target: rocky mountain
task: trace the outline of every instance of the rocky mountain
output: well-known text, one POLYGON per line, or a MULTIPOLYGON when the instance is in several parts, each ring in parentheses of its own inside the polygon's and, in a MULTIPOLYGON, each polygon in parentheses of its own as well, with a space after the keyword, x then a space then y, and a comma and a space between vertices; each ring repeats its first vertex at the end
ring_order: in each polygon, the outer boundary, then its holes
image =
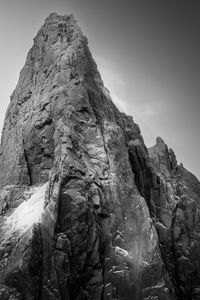
POLYGON ((11 97, 2 133, 0 160, 0 300, 143 300, 185 300, 200 299, 200 183, 194 175, 178 164, 174 153, 161 138, 157 138, 156 145, 148 150, 145 145, 138 126, 131 117, 119 112, 104 85, 87 45, 87 40, 72 15, 62 16, 51 14, 40 29, 29 52, 16 88, 11 97))

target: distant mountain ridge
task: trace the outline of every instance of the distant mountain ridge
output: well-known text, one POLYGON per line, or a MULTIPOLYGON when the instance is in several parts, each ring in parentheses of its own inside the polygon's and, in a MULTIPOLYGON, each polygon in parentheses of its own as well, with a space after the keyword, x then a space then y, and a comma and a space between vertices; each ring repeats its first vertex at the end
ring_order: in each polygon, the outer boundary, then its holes
POLYGON ((7 300, 143 300, 179 300, 200 299, 200 183, 194 175, 178 164, 173 150, 169 149, 161 138, 157 138, 156 145, 148 150, 145 145, 138 125, 134 122, 132 117, 119 112, 105 87, 88 47, 86 38, 72 15, 62 16, 53 13, 47 18, 34 39, 34 43, 28 54, 16 88, 12 95, 5 119, 1 142, 0 157, 0 300, 7 300))

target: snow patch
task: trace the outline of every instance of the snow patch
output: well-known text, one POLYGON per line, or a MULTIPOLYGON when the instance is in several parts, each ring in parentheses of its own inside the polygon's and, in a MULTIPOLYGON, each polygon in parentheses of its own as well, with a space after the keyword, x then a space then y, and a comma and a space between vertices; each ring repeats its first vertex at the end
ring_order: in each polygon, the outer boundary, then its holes
POLYGON ((127 257, 129 257, 129 255, 128 251, 117 246, 115 248, 115 253, 122 256, 127 257))
POLYGON ((6 224, 8 225, 10 231, 25 231, 29 228, 35 223, 38 223, 44 210, 44 206, 45 194, 48 183, 48 182, 43 185, 39 187, 34 187, 33 189, 33 193, 30 198, 26 201, 22 202, 6 220, 6 224))

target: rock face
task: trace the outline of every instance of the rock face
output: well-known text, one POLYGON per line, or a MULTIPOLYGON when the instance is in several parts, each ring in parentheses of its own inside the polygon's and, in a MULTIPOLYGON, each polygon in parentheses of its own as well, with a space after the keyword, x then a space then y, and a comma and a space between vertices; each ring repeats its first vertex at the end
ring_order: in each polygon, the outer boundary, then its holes
POLYGON ((46 20, 34 40, 34 44, 29 52, 6 114, 2 135, 0 161, 0 225, 1 229, 0 242, 0 300, 123 300, 158 299, 165 300, 200 299, 200 182, 182 166, 177 164, 175 155, 165 144, 161 138, 157 139, 156 145, 148 150, 145 145, 138 126, 130 116, 120 113, 113 103, 103 83, 87 45, 87 39, 82 33, 73 16, 60 16, 52 13, 46 20))

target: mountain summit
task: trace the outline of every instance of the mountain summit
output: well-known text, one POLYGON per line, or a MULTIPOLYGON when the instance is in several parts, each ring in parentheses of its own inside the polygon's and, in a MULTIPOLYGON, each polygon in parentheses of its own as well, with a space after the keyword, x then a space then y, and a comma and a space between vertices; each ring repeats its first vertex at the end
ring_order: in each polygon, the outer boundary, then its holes
POLYGON ((167 300, 200 299, 200 184, 196 177, 178 164, 174 152, 158 137, 156 145, 148 150, 145 145, 138 126, 131 117, 119 112, 106 89, 87 45, 87 40, 73 16, 60 16, 54 13, 48 17, 36 36, 20 75, 17 86, 12 95, 5 119, 1 142, 0 157, 0 295, 0 300, 151 300, 167 300))

